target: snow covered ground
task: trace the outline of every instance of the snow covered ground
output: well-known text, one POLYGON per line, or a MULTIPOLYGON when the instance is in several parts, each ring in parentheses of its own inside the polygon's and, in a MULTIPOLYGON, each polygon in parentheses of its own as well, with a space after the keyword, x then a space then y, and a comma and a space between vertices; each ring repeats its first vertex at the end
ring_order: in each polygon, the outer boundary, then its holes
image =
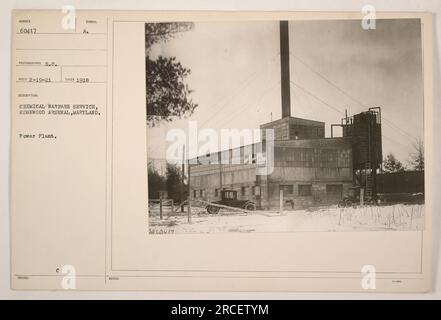
POLYGON ((282 215, 276 211, 256 211, 252 213, 230 212, 222 210, 216 215, 208 215, 203 208, 192 207, 192 220, 189 224, 186 212, 168 216, 167 210, 163 215, 163 220, 159 219, 159 209, 151 209, 149 213, 149 233, 154 234, 211 233, 242 232, 287 232, 310 231, 371 231, 394 230, 420 230, 424 228, 424 205, 418 204, 407 205, 403 204, 396 204, 387 206, 368 206, 352 208, 325 207, 306 210, 284 211, 282 215))

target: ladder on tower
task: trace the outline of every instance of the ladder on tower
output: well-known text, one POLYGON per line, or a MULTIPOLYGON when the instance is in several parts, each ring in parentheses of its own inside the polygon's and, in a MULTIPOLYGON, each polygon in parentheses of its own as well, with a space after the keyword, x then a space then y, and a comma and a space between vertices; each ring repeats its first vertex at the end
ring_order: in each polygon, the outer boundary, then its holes
POLYGON ((374 170, 371 166, 371 162, 369 161, 367 161, 365 165, 365 194, 366 198, 370 199, 372 198, 373 186, 373 170, 374 170))
POLYGON ((369 145, 369 137, 359 140, 359 147, 358 145, 359 151, 360 160, 364 165, 364 170, 361 170, 362 174, 362 178, 364 175, 364 181, 362 180, 360 185, 364 185, 365 190, 364 194, 367 199, 371 199, 373 195, 373 186, 374 180, 373 175, 375 170, 372 166, 371 157, 371 149, 369 145))

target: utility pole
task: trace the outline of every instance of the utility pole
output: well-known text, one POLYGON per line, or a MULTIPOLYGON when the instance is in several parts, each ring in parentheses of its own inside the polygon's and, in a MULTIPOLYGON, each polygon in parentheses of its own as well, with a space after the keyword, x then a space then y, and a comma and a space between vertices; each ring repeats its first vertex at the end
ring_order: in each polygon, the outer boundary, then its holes
POLYGON ((183 214, 184 210, 184 193, 185 195, 184 188, 185 170, 185 145, 183 145, 182 156, 182 173, 180 189, 181 205, 181 211, 183 214))
POLYGON ((187 170, 188 176, 188 180, 187 178, 188 184, 188 208, 187 206, 188 212, 188 223, 190 224, 192 223, 191 214, 191 196, 190 179, 191 174, 190 169, 190 160, 188 160, 188 172, 187 170))
POLYGON ((283 189, 280 189, 279 194, 279 211, 280 215, 283 215, 283 211, 284 207, 283 204, 284 198, 283 193, 283 189))
POLYGON ((221 193, 223 188, 223 183, 222 179, 223 175, 222 170, 222 159, 221 152, 218 152, 219 171, 220 191, 221 193))
POLYGON ((160 220, 163 220, 163 203, 162 194, 160 191, 160 196, 159 200, 160 204, 160 220))

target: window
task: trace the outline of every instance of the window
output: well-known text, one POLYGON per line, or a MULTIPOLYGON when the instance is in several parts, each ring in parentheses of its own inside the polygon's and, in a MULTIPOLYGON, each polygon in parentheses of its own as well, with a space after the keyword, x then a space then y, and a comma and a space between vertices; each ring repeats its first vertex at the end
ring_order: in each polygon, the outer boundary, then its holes
POLYGON ((219 195, 219 190, 217 187, 215 190, 215 197, 218 197, 219 195))
POLYGON ((253 153, 251 157, 251 162, 252 164, 256 164, 257 158, 256 154, 253 153))
POLYGON ((293 185, 279 185, 279 190, 283 190, 283 194, 285 195, 289 195, 293 194, 293 185))
POLYGON ((241 152, 242 148, 236 148, 231 150, 231 164, 241 164, 241 152))
POLYGON ((301 196, 310 196, 312 195, 311 186, 310 184, 306 184, 302 185, 298 185, 298 195, 301 196))
POLYGON ((343 185, 341 184, 327 184, 326 187, 326 196, 327 204, 336 204, 340 202, 342 198, 343 189, 343 185))
POLYGON ((243 154, 242 156, 243 160, 243 164, 251 164, 252 162, 253 149, 253 145, 247 145, 243 147, 243 154))
POLYGON ((223 150, 225 151, 221 151, 221 164, 230 164, 230 150, 223 150))
POLYGON ((224 191, 223 195, 223 199, 229 199, 233 200, 237 199, 237 192, 235 191, 224 191))
POLYGON ((255 196, 260 194, 260 187, 258 186, 253 186, 252 189, 252 194, 255 195, 255 196))
POLYGON ((194 194, 194 198, 197 198, 197 190, 195 190, 193 192, 194 194))
POLYGON ((342 193, 343 188, 342 184, 327 184, 326 186, 326 190, 327 194, 332 194, 341 195, 342 193))
POLYGON ((204 194, 203 190, 199 190, 199 194, 202 199, 203 196, 203 192, 204 194))
POLYGON ((247 187, 243 186, 242 188, 241 186, 241 195, 244 196, 247 194, 247 187))

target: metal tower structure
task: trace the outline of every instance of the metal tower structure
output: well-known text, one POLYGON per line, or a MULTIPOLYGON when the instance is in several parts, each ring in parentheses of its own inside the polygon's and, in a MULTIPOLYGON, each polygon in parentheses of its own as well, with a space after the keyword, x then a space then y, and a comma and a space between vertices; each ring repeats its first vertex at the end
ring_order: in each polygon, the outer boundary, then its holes
POLYGON ((333 127, 338 126, 342 127, 343 137, 350 138, 352 146, 352 163, 353 179, 354 185, 364 188, 366 199, 375 199, 377 195, 377 174, 382 171, 382 144, 381 121, 381 107, 368 108, 368 111, 360 113, 350 117, 347 116, 341 120, 341 124, 335 124, 331 125, 331 136, 333 136, 333 127))

